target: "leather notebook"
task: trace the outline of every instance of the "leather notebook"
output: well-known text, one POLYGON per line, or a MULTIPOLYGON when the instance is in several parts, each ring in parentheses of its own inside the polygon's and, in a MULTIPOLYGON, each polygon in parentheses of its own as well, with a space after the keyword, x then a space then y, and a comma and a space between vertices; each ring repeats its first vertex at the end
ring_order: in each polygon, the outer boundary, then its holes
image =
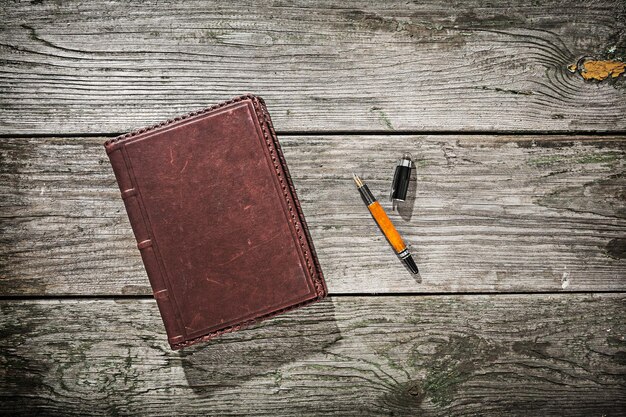
POLYGON ((214 337, 286 311, 321 299, 326 296, 327 290, 306 223, 277 138, 263 100, 256 96, 245 95, 206 109, 195 112, 109 140, 105 144, 148 277, 164 323, 170 347, 177 349, 214 337))

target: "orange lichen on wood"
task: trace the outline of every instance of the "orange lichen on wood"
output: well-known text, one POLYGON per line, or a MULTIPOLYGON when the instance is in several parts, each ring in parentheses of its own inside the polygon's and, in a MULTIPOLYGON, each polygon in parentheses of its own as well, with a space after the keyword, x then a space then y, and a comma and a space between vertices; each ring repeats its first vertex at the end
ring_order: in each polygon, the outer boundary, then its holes
POLYGON ((581 65, 581 69, 580 73, 585 80, 595 80, 602 81, 609 77, 615 78, 625 72, 626 68, 625 63, 618 61, 610 61, 590 60, 585 62, 581 65))
POLYGON ((379 202, 376 201, 368 206, 368 207, 375 220, 394 250, 398 253, 405 249, 406 245, 398 232, 382 207, 379 202))

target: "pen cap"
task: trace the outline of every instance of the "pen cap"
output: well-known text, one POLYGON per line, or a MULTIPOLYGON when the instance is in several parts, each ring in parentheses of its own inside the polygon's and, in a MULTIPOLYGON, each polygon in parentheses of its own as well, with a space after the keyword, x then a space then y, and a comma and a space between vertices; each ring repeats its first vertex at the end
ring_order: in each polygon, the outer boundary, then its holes
POLYGON ((391 200, 405 201, 409 185, 411 174, 411 170, 413 167, 411 156, 409 153, 405 153, 397 163, 392 183, 391 194, 391 200))

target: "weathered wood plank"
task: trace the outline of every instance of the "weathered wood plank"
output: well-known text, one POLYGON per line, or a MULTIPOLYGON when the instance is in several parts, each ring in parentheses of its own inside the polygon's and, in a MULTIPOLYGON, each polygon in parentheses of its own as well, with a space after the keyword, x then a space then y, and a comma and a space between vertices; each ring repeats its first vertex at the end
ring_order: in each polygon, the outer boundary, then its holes
POLYGON ((33 133, 122 132, 209 105, 245 91, 265 96, 279 131, 411 130, 534 131, 626 130, 626 93, 624 75, 602 81, 585 81, 580 73, 570 73, 567 68, 583 57, 626 59, 624 3, 619 0, 526 2, 511 0, 485 6, 477 0, 454 3, 444 0, 409 3, 402 1, 375 3, 362 1, 278 2, 274 5, 172 0, 155 3, 70 1, 6 3, 0 10, 0 129, 4 134, 33 133))
MULTIPOLYGON (((330 289, 332 293, 377 292, 424 292, 577 291, 624 290, 626 286, 626 210, 625 141, 615 137, 425 136, 303 136, 280 138, 330 289), (390 216, 413 249, 421 271, 421 283, 403 269, 370 217, 351 180, 352 171, 362 174, 387 209, 391 208, 386 199, 396 160, 405 150, 413 153, 417 162, 415 198, 390 216)), ((0 244, 0 295, 94 294, 151 294, 114 177, 102 146, 103 138, 20 138, 0 141, 0 226, 2 233, 0 244)))
POLYGON ((338 297, 285 315, 252 328, 176 353, 168 349, 156 306, 152 300, 100 300, 0 301, 0 410, 5 414, 83 415, 88 414, 129 415, 159 414, 248 415, 431 415, 622 415, 626 410, 624 295, 569 295, 390 297, 338 297))

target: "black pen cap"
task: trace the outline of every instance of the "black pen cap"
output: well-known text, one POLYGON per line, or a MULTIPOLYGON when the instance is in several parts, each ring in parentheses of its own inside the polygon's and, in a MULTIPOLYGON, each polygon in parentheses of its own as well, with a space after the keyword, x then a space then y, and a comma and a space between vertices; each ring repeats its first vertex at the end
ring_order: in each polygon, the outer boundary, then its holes
POLYGON ((401 201, 405 201, 409 185, 411 174, 411 169, 414 168, 410 153, 405 153, 397 163, 392 183, 391 194, 391 201, 397 200, 401 201))

